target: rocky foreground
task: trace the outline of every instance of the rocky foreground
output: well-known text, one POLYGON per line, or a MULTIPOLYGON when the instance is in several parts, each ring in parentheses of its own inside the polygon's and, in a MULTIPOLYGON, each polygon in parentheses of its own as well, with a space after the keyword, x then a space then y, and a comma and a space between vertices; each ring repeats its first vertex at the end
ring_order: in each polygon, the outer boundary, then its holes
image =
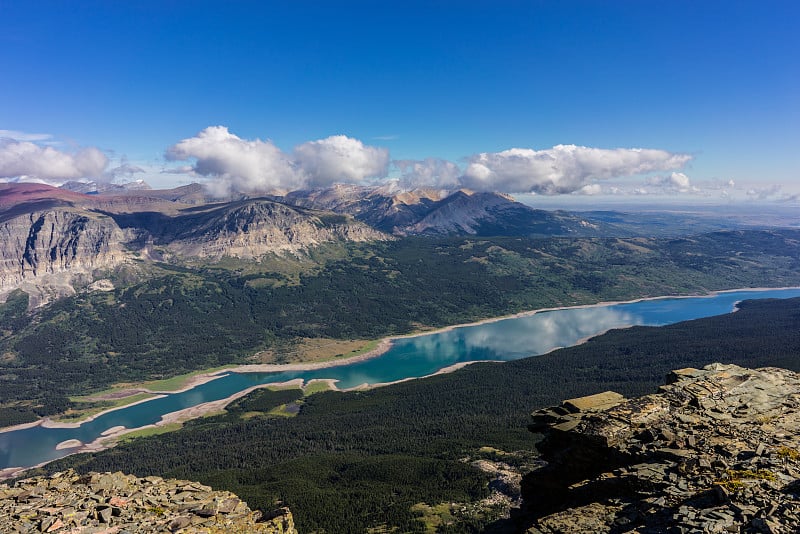
POLYGON ((566 401, 560 406, 534 412, 532 431, 545 433, 545 439, 537 446, 549 464, 525 476, 522 483, 524 507, 520 523, 528 533, 630 532, 647 533, 729 532, 800 533, 800 375, 777 367, 752 370, 732 365, 713 364, 702 369, 675 370, 659 393, 629 400, 612 392, 566 401))
POLYGON ((50 476, 25 479, 12 486, 0 484, 0 533, 25 533, 29 532, 99 534, 171 532, 176 533, 239 533, 296 534, 292 515, 287 508, 279 508, 267 517, 257 511, 253 511, 234 494, 226 491, 213 491, 208 487, 195 482, 148 477, 143 478, 117 473, 80 475, 71 470, 50 476))

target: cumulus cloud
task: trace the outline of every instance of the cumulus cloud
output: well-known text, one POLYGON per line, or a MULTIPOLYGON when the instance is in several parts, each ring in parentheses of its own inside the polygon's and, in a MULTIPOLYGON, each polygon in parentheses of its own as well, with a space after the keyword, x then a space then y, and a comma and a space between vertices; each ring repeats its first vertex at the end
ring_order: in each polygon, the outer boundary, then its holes
POLYGON ((121 181, 125 182, 132 181, 137 173, 138 174, 147 172, 145 169, 139 166, 135 165, 123 160, 119 165, 110 169, 104 174, 104 178, 110 181, 121 181))
POLYGON ((193 137, 182 140, 168 149, 166 158, 173 161, 196 160, 190 168, 181 167, 177 172, 189 171, 194 174, 214 179, 209 183, 213 193, 224 194, 233 190, 244 192, 263 192, 273 190, 294 190, 309 186, 323 186, 338 182, 358 182, 371 177, 382 177, 386 175, 389 159, 388 150, 365 145, 361 141, 341 135, 300 144, 291 155, 284 152, 270 141, 241 139, 223 126, 213 126, 205 129, 193 137))
POLYGON ((682 192, 695 191, 696 189, 692 187, 689 177, 685 174, 680 172, 674 172, 667 176, 659 176, 650 178, 647 182, 649 185, 658 186, 668 189, 682 192))
POLYGON ((196 162, 192 169, 198 175, 217 178, 216 192, 223 193, 227 190, 233 189, 244 192, 254 192, 280 188, 294 188, 304 182, 291 159, 270 141, 254 140, 244 140, 231 133, 223 126, 213 126, 205 129, 193 137, 182 140, 168 149, 166 155, 168 160, 179 161, 195 158, 196 162))
POLYGON ((342 135, 334 135, 321 140, 307 142, 298 146, 294 150, 294 156, 297 164, 306 176, 310 186, 324 186, 339 182, 360 182, 367 178, 378 178, 386 176, 389 162, 389 153, 387 149, 365 145, 359 140, 342 135))
POLYGON ((427 158, 423 160, 396 160, 392 163, 401 171, 400 186, 410 189, 432 187, 446 189, 456 189, 460 187, 460 168, 455 164, 446 160, 435 158, 427 158))
MULTIPOLYGON (((592 184, 588 184, 575 191, 575 194, 584 195, 590 196, 599 195, 603 193, 602 187, 598 184, 594 183, 592 184)), ((611 189, 616 189, 615 187, 611 189)))
POLYGON ((483 153, 472 156, 462 177, 463 185, 475 190, 520 193, 533 192, 543 194, 562 194, 576 191, 599 180, 681 168, 691 159, 690 155, 652 149, 603 149, 572 145, 558 145, 550 149, 539 150, 515 148, 495 153, 483 153))
MULTIPOLYGON (((560 194, 569 193, 596 195, 605 193, 598 181, 669 171, 676 171, 651 183, 664 191, 691 189, 689 178, 678 170, 692 159, 691 155, 652 149, 627 148, 603 149, 572 145, 558 145, 544 150, 515 148, 499 152, 486 152, 467 157, 464 169, 447 160, 435 158, 420 160, 398 160, 390 162, 399 172, 397 179, 401 187, 409 189, 427 187, 454 189, 464 187, 479 191, 498 191, 508 193, 560 194)), ((298 145, 290 152, 284 152, 270 141, 241 139, 223 126, 210 126, 193 137, 182 140, 167 150, 166 158, 175 161, 194 160, 192 165, 163 171, 190 174, 211 179, 207 182, 213 192, 225 194, 233 190, 253 193, 274 190, 294 190, 309 187, 324 187, 336 183, 364 183, 371 179, 385 179, 388 175, 390 156, 386 148, 366 145, 360 140, 343 135, 336 135, 298 145)))
POLYGON ((6 138, 0 141, 0 178, 9 179, 33 179, 48 182, 60 182, 85 178, 97 178, 102 176, 104 170, 108 163, 108 158, 98 149, 94 147, 87 147, 72 153, 59 150, 49 146, 43 147, 30 141, 19 141, 6 138))

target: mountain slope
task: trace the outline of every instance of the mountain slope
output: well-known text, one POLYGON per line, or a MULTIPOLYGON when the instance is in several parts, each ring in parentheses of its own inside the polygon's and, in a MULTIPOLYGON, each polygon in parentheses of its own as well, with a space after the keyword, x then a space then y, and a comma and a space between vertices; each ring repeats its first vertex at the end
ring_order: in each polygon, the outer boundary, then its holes
POLYGON ((441 198, 441 192, 430 190, 420 190, 413 192, 398 192, 388 187, 376 188, 340 184, 324 189, 294 191, 279 199, 292 205, 325 210, 351 215, 375 228, 388 233, 404 234, 404 228, 415 223, 429 213, 441 198))
POLYGON ((228 204, 206 212, 177 217, 171 227, 178 230, 168 235, 168 249, 180 256, 219 259, 225 255, 245 259, 257 258, 267 253, 298 252, 309 247, 329 242, 340 241, 360 242, 387 239, 386 235, 349 217, 314 210, 300 209, 267 200, 248 200, 228 204))
POLYGON ((289 206, 268 199, 255 199, 216 204, 189 205, 201 192, 195 187, 156 193, 141 191, 110 195, 88 195, 38 184, 5 184, 0 187, 0 297, 19 287, 33 296, 30 303, 33 308, 56 297, 74 293, 75 284, 85 285, 124 264, 137 260, 141 265, 156 261, 217 261, 224 257, 256 259, 268 254, 298 254, 319 244, 337 242, 359 242, 388 239, 386 235, 346 215, 289 206))
POLYGON ((773 367, 754 369, 716 363, 699 369, 685 368, 672 371, 658 393, 630 400, 612 391, 565 401, 560 405, 534 412, 531 430, 546 435, 536 446, 548 463, 522 478, 523 511, 530 515, 526 518, 520 517, 521 529, 531 533, 582 532, 620 532, 614 527, 625 524, 625 531, 654 532, 796 532, 800 531, 798 473, 800 466, 800 374, 773 367))
POLYGON ((32 211, 7 218, 0 223, 0 295, 16 288, 23 288, 31 297, 30 305, 34 307, 55 297, 73 293, 73 283, 81 280, 89 282, 94 278, 95 270, 111 269, 125 262, 128 254, 123 245, 128 235, 118 227, 111 218, 82 210, 64 207, 32 211))
POLYGON ((496 193, 474 193, 458 191, 439 202, 420 220, 406 229, 407 234, 440 234, 503 235, 560 236, 569 235, 582 237, 601 235, 605 225, 589 222, 563 211, 553 212, 535 209, 514 200, 508 196, 496 193))
POLYGON ((597 221, 590 222, 580 217, 561 211, 554 212, 534 209, 504 194, 462 190, 447 192, 435 190, 420 190, 401 192, 386 187, 378 188, 338 185, 327 189, 295 191, 279 199, 289 204, 349 214, 377 229, 398 235, 559 236, 595 236, 612 234, 622 237, 629 234, 608 224, 597 221))

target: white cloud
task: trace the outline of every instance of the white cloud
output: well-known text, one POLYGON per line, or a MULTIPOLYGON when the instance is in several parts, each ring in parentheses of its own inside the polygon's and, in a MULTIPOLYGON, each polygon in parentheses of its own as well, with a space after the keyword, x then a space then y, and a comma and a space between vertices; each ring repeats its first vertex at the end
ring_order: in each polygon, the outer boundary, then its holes
POLYGON ((680 172, 674 172, 667 176, 659 176, 650 178, 647 182, 650 185, 663 187, 664 188, 670 190, 682 192, 696 191, 696 188, 692 187, 689 177, 685 174, 680 172))
POLYGON ((594 183, 592 184, 588 184, 575 191, 576 194, 585 195, 590 196, 599 195, 603 193, 602 187, 598 184, 594 183))
POLYGON ((53 135, 42 133, 29 133, 13 130, 0 129, 0 139, 19 141, 29 141, 33 142, 38 141, 45 141, 51 139, 53 135))
POLYGON ((671 153, 663 150, 649 149, 603 149, 571 145, 558 145, 550 149, 538 150, 517 148, 495 153, 483 153, 472 156, 462 178, 463 185, 476 190, 516 193, 532 192, 547 194, 569 193, 578 190, 594 181, 681 168, 691 159, 691 155, 671 153))
POLYGON ((689 189, 691 185, 689 178, 686 174, 678 172, 673 172, 669 177, 669 184, 679 189, 689 189))
POLYGON ((177 167, 170 167, 161 169, 160 174, 174 174, 189 175, 191 176, 196 175, 193 165, 184 165, 177 167))
POLYGON ((144 173, 148 172, 145 169, 137 165, 135 165, 123 160, 119 165, 108 170, 103 176, 109 181, 117 181, 128 182, 133 180, 136 174, 144 173))
POLYGON ((261 192, 273 189, 295 189, 304 185, 304 178, 297 170, 293 161, 270 141, 252 140, 244 140, 229 132, 226 126, 212 126, 206 128, 193 137, 182 140, 168 149, 166 155, 167 159, 175 161, 194 158, 196 162, 192 169, 197 175, 218 179, 210 184, 215 193, 223 194, 232 189, 244 192, 261 192))
POLYGON ((10 179, 21 178, 33 179, 56 183, 76 179, 101 177, 109 159, 98 149, 94 147, 87 147, 73 153, 61 151, 48 146, 43 147, 29 141, 18 141, 7 138, 0 141, 0 178, 10 179))
POLYGON ((389 160, 389 153, 388 149, 364 145, 360 140, 341 135, 335 135, 320 140, 303 143, 294 149, 294 156, 297 164, 307 176, 309 185, 314 186, 326 186, 338 182, 360 182, 367 178, 381 178, 387 175, 389 160))
POLYGON ((782 187, 777 184, 761 187, 754 187, 747 190, 746 194, 750 199, 761 200, 775 199, 775 197, 779 197, 782 187))
POLYGON ((446 160, 435 158, 427 158, 423 160, 396 160, 392 162, 401 172, 400 183, 402 187, 412 189, 430 187, 448 189, 457 189, 460 185, 460 168, 455 164, 446 160))
POLYGON ((389 156, 388 150, 365 145, 359 140, 340 135, 299 145, 291 155, 284 152, 268 140, 245 140, 229 132, 228 128, 223 126, 213 126, 205 129, 193 137, 182 140, 168 149, 166 155, 167 159, 175 161, 195 159, 195 164, 188 169, 184 167, 165 171, 182 173, 188 170, 197 175, 213 179, 208 183, 213 193, 222 195, 233 190, 244 192, 264 192, 272 190, 294 190, 309 186, 323 186, 338 182, 358 182, 370 177, 385 177, 388 166, 389 156))

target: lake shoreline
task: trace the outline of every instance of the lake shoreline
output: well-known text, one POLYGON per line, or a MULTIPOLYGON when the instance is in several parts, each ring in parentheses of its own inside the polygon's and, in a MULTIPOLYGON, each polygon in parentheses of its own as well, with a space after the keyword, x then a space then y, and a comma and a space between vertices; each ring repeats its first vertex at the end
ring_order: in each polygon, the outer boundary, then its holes
MULTIPOLYGON (((170 394, 181 393, 222 377, 229 373, 265 373, 295 371, 307 371, 349 365, 378 357, 388 351, 396 340, 407 339, 423 336, 448 332, 460 328, 472 327, 554 311, 612 306, 659 300, 698 298, 710 298, 720 294, 738 292, 800 289, 800 286, 740 288, 711 291, 703 294, 671 295, 638 298, 619 301, 603 301, 591 304, 550 307, 487 318, 468 323, 462 323, 425 331, 396 336, 385 337, 379 341, 376 347, 362 354, 350 357, 319 362, 283 364, 244 364, 207 372, 200 371, 188 378, 186 383, 182 388, 171 391, 159 391, 137 386, 136 391, 149 393, 159 396, 111 408, 98 413, 76 422, 56 422, 47 417, 32 422, 1 428, 0 433, 10 432, 40 426, 47 428, 76 428, 105 414, 170 394)), ((364 385, 341 390, 332 382, 332 389, 339 391, 348 391, 356 389, 364 389, 364 385)), ((380 387, 399 382, 399 381, 382 384, 366 385, 367 388, 380 387)), ((584 343, 602 332, 580 340, 579 344, 584 343)), ((741 301, 737 301, 732 311, 736 310, 741 301)), ((444 369, 432 374, 422 378, 441 373, 444 369)))
MULTIPOLYGON (((532 316, 545 312, 615 306, 656 300, 711 298, 727 293, 765 292, 787 290, 800 290, 798 286, 775 288, 743 288, 713 291, 700 295, 672 295, 640 298, 623 301, 600 302, 589 304, 537 309, 421 332, 383 338, 369 351, 352 357, 318 362, 283 364, 263 364, 245 365, 195 372, 178 382, 182 389, 165 392, 134 385, 124 391, 126 396, 146 392, 163 397, 171 393, 184 392, 232 373, 272 373, 286 371, 303 371, 346 366, 378 357, 390 349, 396 340, 431 335, 505 320, 532 316)), ((187 408, 163 414, 158 422, 130 429, 123 426, 112 426, 90 442, 68 439, 56 445, 56 450, 68 452, 64 456, 80 453, 101 451, 117 445, 119 438, 133 432, 183 423, 189 420, 219 413, 231 402, 257 389, 276 386, 305 388, 316 382, 326 382, 329 390, 346 391, 372 389, 455 371, 473 363, 481 363, 493 360, 478 360, 455 363, 423 376, 404 378, 395 381, 369 384, 363 383, 354 387, 339 388, 337 379, 316 378, 306 381, 299 378, 285 382, 257 384, 234 393, 227 397, 194 405, 187 408)), ((40 426, 47 428, 75 428, 104 414, 153 400, 150 398, 115 407, 93 415, 79 422, 61 423, 45 418, 37 421, 0 429, 0 433, 40 426)), ((30 467, 9 467, 0 469, 0 480, 18 476, 26 470, 42 466, 54 460, 49 460, 30 467)), ((604 330, 582 338, 568 346, 579 345, 609 330, 604 330)), ((732 309, 724 313, 736 312, 742 300, 749 299, 746 295, 732 304, 732 309)), ((112 392, 113 399, 120 399, 120 392, 112 392)), ((632 325, 613 326, 613 328, 627 328, 632 325)), ((549 352, 563 347, 552 347, 549 352)))

